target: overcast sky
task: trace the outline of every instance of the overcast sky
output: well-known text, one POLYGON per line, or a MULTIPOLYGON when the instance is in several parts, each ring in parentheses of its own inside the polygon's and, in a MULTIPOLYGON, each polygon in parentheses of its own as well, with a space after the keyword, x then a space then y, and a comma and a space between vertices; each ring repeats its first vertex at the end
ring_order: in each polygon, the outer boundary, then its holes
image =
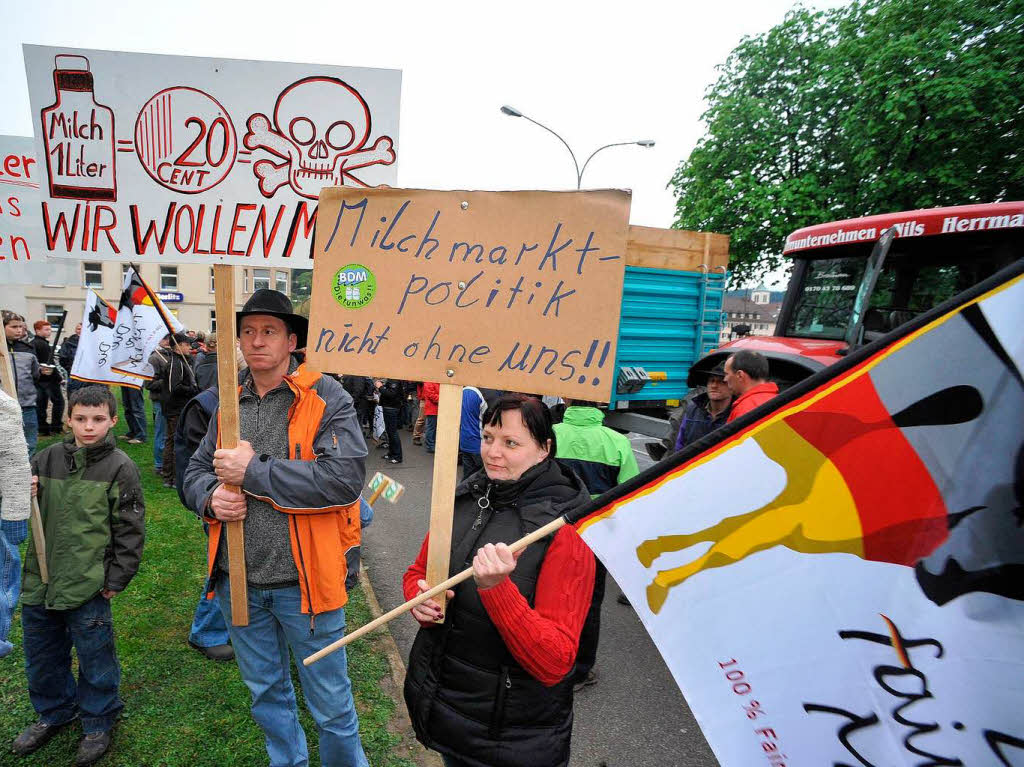
MULTIPOLYGON (((391 68, 403 70, 398 179, 402 186, 447 189, 574 189, 575 173, 569 153, 555 137, 526 121, 500 114, 500 105, 509 104, 561 134, 582 163, 594 149, 612 142, 654 139, 655 148, 615 147, 601 152, 586 169, 583 186, 633 189, 631 223, 668 228, 673 221, 674 197, 666 186, 680 160, 687 156, 703 132, 704 91, 715 78, 715 68, 744 37, 768 30, 794 5, 790 0, 719 0, 715 2, 515 2, 382 2, 363 4, 331 2, 229 2, 225 0, 177 0, 171 3, 34 0, 28 2, 0 1, 0 95, 0 134, 31 135, 33 128, 22 60, 21 43, 175 54, 391 68)), ((807 4, 819 8, 843 5, 846 0, 820 0, 807 4)))

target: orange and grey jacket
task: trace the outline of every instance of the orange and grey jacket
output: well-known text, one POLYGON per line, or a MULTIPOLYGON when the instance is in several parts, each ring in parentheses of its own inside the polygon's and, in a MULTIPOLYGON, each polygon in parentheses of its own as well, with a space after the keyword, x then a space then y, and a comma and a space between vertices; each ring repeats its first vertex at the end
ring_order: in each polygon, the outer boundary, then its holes
MULTIPOLYGON (((249 463, 241 490, 246 494, 266 502, 288 516, 290 546, 298 572, 303 612, 316 614, 340 608, 347 602, 345 551, 360 544, 359 496, 365 477, 366 447, 350 397, 338 382, 302 365, 284 378, 295 398, 289 414, 288 429, 289 458, 259 456, 249 463)), ((212 575, 220 537, 220 523, 208 515, 210 497, 220 483, 212 469, 213 453, 219 443, 219 413, 185 470, 183 494, 188 506, 209 521, 208 574, 212 575)))

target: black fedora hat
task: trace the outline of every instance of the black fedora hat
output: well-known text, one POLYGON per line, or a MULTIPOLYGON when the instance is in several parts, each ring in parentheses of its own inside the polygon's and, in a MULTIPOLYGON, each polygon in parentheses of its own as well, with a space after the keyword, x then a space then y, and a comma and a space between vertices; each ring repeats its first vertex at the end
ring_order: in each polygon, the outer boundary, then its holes
POLYGON ((256 291, 236 314, 236 333, 240 331, 240 324, 243 317, 253 315, 268 315, 280 318, 297 337, 297 350, 306 347, 308 328, 308 320, 300 315, 294 313, 292 304, 289 298, 281 292, 270 289, 261 289, 256 291))

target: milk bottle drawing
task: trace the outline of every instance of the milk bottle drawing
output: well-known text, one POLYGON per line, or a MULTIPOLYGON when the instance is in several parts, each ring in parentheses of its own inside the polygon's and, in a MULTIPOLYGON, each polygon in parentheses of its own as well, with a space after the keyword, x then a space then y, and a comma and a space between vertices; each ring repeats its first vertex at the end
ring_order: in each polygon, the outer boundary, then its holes
POLYGON ((94 82, 87 57, 75 55, 56 55, 54 72, 55 103, 41 110, 41 115, 50 197, 114 201, 116 196, 114 117, 111 109, 95 101, 94 82))

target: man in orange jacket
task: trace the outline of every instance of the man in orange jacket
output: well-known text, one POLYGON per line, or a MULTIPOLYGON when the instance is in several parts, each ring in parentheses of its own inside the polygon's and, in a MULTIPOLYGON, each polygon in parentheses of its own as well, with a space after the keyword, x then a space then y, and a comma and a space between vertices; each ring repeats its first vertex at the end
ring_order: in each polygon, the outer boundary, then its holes
POLYGON ((731 422, 751 411, 780 393, 777 384, 767 380, 769 375, 769 364, 767 358, 758 352, 749 350, 741 350, 730 356, 726 361, 724 369, 725 375, 725 382, 735 398, 727 422, 731 422))
POLYGON ((359 496, 365 477, 366 447, 350 396, 338 382, 298 364, 291 352, 306 344, 307 320, 294 313, 288 297, 265 288, 256 292, 236 316, 241 349, 248 367, 239 390, 240 443, 234 449, 218 449, 219 413, 191 459, 185 474, 183 494, 188 505, 210 524, 208 559, 209 591, 217 591, 241 675, 252 696, 252 715, 263 730, 271 765, 308 764, 308 752, 290 676, 289 650, 294 657, 305 700, 319 731, 319 750, 323 764, 366 767, 344 651, 335 652, 308 668, 298 661, 345 635, 346 551, 360 542, 359 496), (230 626, 230 587, 222 523, 244 521, 249 626, 230 626))

